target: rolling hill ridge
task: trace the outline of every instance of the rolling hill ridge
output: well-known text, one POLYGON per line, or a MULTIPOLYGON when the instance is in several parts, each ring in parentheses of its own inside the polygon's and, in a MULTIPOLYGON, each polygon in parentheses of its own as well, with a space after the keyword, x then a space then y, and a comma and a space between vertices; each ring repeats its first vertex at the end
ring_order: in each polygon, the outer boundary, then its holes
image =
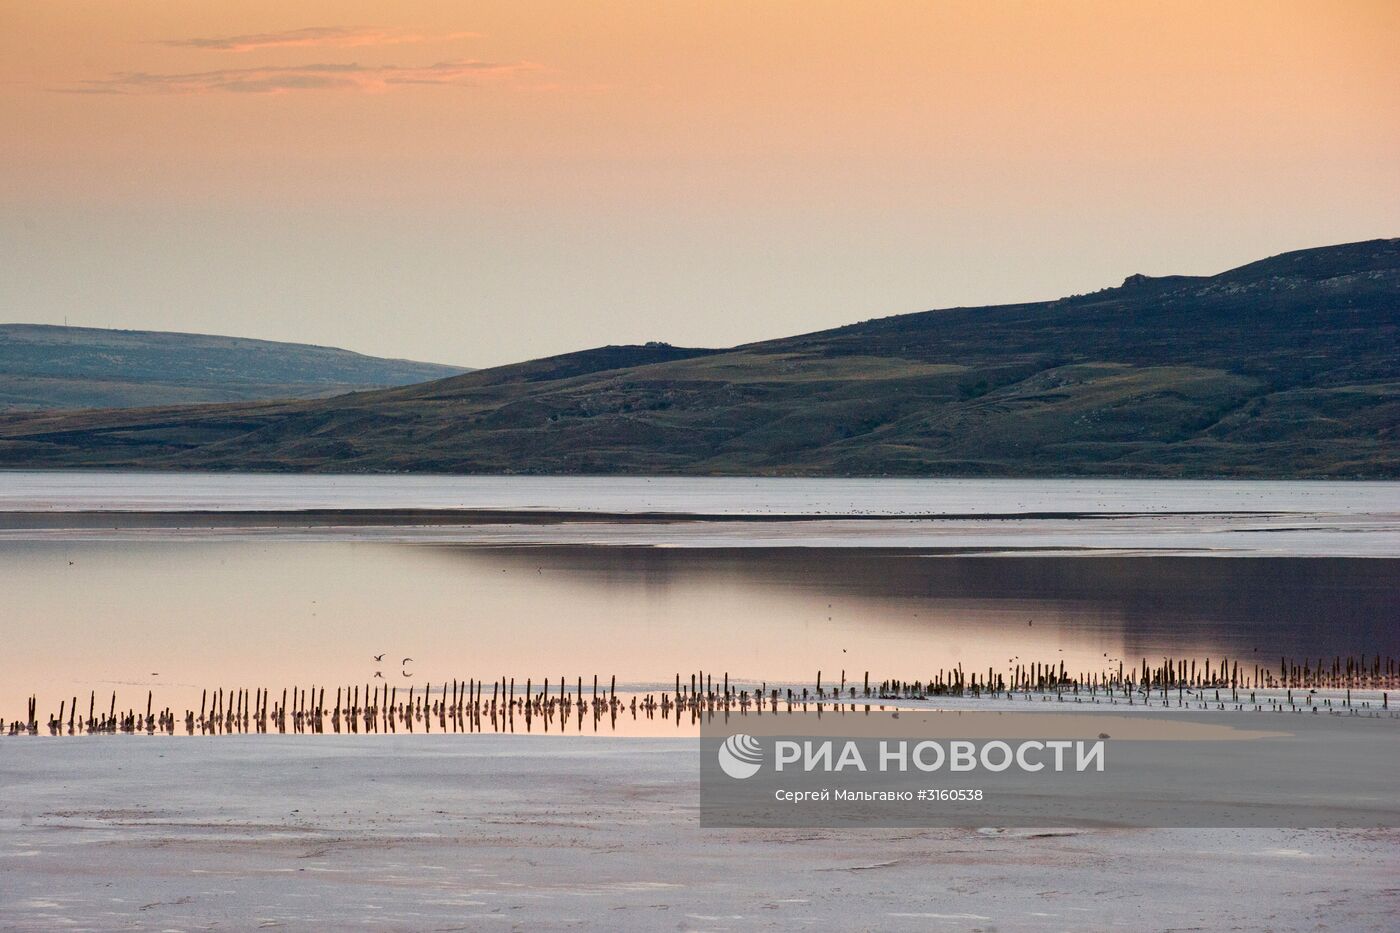
POLYGON ((330 347, 209 335, 20 324, 0 324, 0 410, 30 410, 125 407, 280 398, 320 398, 366 388, 403 385, 459 374, 466 368, 372 357, 330 347))
POLYGON ((1118 287, 1052 301, 907 314, 720 351, 656 346, 602 348, 474 372, 421 384, 319 400, 17 416, 0 419, 0 466, 115 466, 172 469, 521 473, 1293 477, 1400 477, 1400 240, 1392 238, 1288 253, 1212 276, 1129 277, 1118 287))

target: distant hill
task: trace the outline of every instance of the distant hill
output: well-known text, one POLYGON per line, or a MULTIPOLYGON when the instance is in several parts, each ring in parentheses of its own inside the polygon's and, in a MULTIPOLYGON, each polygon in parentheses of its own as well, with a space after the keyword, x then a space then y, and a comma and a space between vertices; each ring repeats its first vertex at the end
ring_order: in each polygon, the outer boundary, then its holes
POLYGON ((27 324, 0 324, 0 410, 26 410, 125 407, 283 398, 321 398, 360 389, 402 385, 461 374, 466 368, 377 358, 326 347, 217 336, 160 332, 97 329, 27 324))
POLYGON ((249 470, 870 475, 1400 477, 1400 240, 1378 240, 1289 253, 1213 276, 1129 277, 1121 286, 1054 301, 907 314, 718 352, 660 346, 606 348, 470 373, 429 383, 316 401, 0 418, 0 466, 85 465, 249 470))

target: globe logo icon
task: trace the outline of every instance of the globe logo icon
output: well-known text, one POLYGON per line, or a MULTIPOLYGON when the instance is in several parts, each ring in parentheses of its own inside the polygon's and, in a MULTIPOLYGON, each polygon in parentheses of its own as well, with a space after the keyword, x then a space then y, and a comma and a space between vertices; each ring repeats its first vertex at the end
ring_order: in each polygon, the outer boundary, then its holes
POLYGON ((728 777, 741 780, 751 777, 760 769, 763 757, 762 746, 756 739, 749 735, 740 733, 732 735, 720 746, 718 753, 718 760, 721 768, 728 777))

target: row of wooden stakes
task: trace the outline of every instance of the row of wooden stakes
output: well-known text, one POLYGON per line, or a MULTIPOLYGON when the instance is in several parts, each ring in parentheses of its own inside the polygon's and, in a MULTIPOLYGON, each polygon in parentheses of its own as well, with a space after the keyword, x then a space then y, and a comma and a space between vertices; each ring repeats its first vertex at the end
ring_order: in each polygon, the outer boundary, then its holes
MULTIPOLYGON (((418 729, 461 732, 516 731, 518 720, 526 731, 592 724, 595 732, 604 721, 615 727, 619 716, 695 720, 707 713, 798 712, 809 708, 877 701, 925 700, 934 697, 1004 698, 1015 696, 1152 704, 1154 696, 1168 706, 1174 692, 1177 706, 1208 703, 1204 691, 1215 690, 1214 703, 1225 709, 1220 690, 1230 690, 1229 704, 1246 709, 1240 690, 1247 690, 1249 708, 1297 708, 1293 689, 1316 691, 1313 684, 1347 691, 1339 705, 1352 708, 1351 691, 1396 687, 1394 664, 1388 659, 1382 675, 1379 657, 1370 668, 1337 665, 1344 679, 1320 678, 1321 666, 1284 664, 1278 679, 1255 670, 1242 683, 1238 665, 1165 661, 1159 666, 1070 678, 1061 663, 1017 666, 1008 679, 994 673, 965 675, 961 667, 940 671, 925 681, 883 680, 872 687, 868 671, 858 688, 842 672, 838 685, 824 684, 819 670, 814 688, 745 689, 701 671, 690 675, 688 685, 677 673, 673 692, 637 693, 618 699, 615 675, 604 688, 595 674, 588 694, 581 676, 571 685, 561 676, 557 682, 526 680, 518 697, 514 678, 494 679, 488 699, 483 680, 454 680, 439 687, 408 688, 401 703, 397 686, 338 687, 331 706, 324 687, 282 689, 279 703, 266 688, 204 691, 198 713, 188 708, 180 718, 169 707, 155 708, 153 691, 148 691, 144 714, 135 709, 118 710, 114 691, 107 712, 99 712, 92 690, 86 717, 79 717, 76 696, 47 717, 46 731, 51 735, 177 732, 182 723, 185 734, 414 732, 418 729), (1255 690, 1286 690, 1288 695, 1258 699, 1255 690)), ((40 734, 36 697, 29 698, 26 719, 0 723, 0 735, 40 734)), ((1381 690, 1379 709, 1388 710, 1388 692, 1381 690)), ((1301 697, 1305 706, 1314 706, 1311 694, 1301 697)))

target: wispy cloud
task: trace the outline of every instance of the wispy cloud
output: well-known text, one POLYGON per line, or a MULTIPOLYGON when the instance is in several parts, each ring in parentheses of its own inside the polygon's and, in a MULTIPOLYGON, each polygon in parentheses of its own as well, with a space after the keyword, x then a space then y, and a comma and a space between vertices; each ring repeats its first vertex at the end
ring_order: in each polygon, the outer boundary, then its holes
POLYGON ((468 38, 479 38, 482 34, 471 32, 458 32, 439 34, 426 34, 371 27, 322 26, 275 32, 213 37, 201 37, 161 40, 159 44, 172 47, 235 52, 247 52, 260 49, 283 47, 351 47, 384 46, 468 38))
POLYGON ((455 60, 420 66, 375 65, 325 63, 290 66, 253 67, 186 73, 123 72, 84 82, 77 86, 59 89, 70 93, 107 94, 201 94, 217 92, 271 94, 310 90, 377 92, 413 85, 470 86, 510 79, 542 69, 539 65, 528 62, 493 62, 473 60, 455 60))

